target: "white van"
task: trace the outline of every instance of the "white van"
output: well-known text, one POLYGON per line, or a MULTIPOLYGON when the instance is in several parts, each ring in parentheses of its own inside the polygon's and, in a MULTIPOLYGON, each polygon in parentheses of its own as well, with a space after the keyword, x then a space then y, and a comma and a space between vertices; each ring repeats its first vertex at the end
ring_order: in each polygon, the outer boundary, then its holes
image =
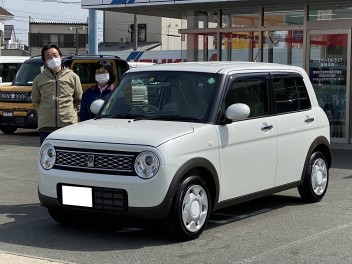
POLYGON ((26 56, 0 56, 0 84, 1 86, 6 85, 10 85, 14 79, 18 70, 23 62, 30 57, 26 56))

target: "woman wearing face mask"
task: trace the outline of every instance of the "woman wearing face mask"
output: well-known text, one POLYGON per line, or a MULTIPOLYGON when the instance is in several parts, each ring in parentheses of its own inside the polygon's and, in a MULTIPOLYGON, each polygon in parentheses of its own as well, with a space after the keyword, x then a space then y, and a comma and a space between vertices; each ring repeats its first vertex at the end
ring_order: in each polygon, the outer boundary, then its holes
POLYGON ((97 83, 93 87, 89 88, 83 93, 81 105, 80 116, 80 121, 84 121, 95 117, 95 114, 91 112, 90 107, 92 103, 96 100, 101 99, 105 101, 108 97, 112 91, 114 87, 115 76, 112 65, 107 61, 99 61, 96 66, 95 79, 97 83))
POLYGON ((71 70, 63 67, 61 64, 62 54, 59 48, 53 44, 47 44, 42 48, 41 55, 43 61, 46 66, 45 70, 34 79, 32 87, 32 101, 36 107, 38 118, 38 123, 40 139, 41 144, 49 134, 55 130, 68 125, 78 122, 78 114, 80 107, 82 95, 83 92, 79 76, 71 70))

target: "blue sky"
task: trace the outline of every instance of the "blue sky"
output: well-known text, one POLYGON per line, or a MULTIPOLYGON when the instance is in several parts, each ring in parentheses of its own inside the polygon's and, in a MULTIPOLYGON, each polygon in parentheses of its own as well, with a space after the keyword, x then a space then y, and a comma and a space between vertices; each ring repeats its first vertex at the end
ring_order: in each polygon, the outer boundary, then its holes
MULTIPOLYGON (((29 17, 31 17, 32 21, 39 22, 86 22, 88 17, 89 11, 81 8, 81 0, 0 0, 1 7, 2 7, 11 13, 15 16, 13 20, 4 21, 4 24, 9 25, 14 25, 15 29, 15 33, 21 44, 29 45, 28 44, 29 17)), ((102 31, 103 27, 102 18, 102 12, 98 10, 98 42, 102 41, 102 31)))

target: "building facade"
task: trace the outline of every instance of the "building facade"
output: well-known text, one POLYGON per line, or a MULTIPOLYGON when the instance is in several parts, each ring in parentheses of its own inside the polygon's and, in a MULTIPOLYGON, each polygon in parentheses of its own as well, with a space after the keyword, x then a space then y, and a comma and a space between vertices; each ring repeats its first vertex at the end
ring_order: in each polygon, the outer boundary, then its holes
MULTIPOLYGON (((158 49, 161 50, 177 50, 181 49, 180 42, 178 40, 181 36, 178 31, 181 27, 181 20, 172 18, 151 16, 139 15, 137 16, 138 32, 138 44, 151 43, 160 43, 154 50, 158 49)), ((112 42, 133 43, 134 39, 134 15, 116 12, 108 12, 104 12, 104 35, 103 33, 104 42, 112 42)))
POLYGON ((1 51, 5 42, 5 26, 3 22, 3 21, 8 20, 9 20, 13 19, 14 15, 9 12, 5 9, 1 7, 0 8, 0 54, 1 56, 1 51))
POLYGON ((87 54, 88 28, 88 23, 67 23, 45 22, 29 22, 29 44, 30 50, 29 52, 31 56, 40 55, 42 47, 46 44, 50 43, 52 44, 56 44, 64 55, 83 54, 87 54))
POLYGON ((285 1, 273 0, 262 1, 252 0, 225 1, 217 0, 210 1, 190 0, 176 1, 166 0, 162 1, 152 0, 147 1, 143 0, 128 1, 114 0, 81 0, 82 8, 90 8, 115 12, 139 14, 182 19, 178 32, 181 36, 177 41, 184 44, 186 52, 181 54, 189 61, 206 61, 210 60, 231 61, 251 61, 281 63, 303 67, 309 74, 319 101, 320 106, 324 109, 330 120, 332 143, 352 143, 351 71, 351 57, 352 11, 352 1, 298 0, 294 1, 290 0, 285 1))

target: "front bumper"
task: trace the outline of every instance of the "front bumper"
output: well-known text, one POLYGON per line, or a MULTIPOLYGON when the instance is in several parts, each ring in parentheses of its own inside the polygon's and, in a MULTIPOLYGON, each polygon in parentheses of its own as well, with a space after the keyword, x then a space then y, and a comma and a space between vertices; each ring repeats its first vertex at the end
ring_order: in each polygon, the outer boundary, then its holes
POLYGON ((25 128, 37 128, 38 126, 38 121, 37 114, 35 110, 1 110, 0 113, 0 125, 3 126, 9 126, 25 128), (10 116, 6 116, 5 113, 9 113, 12 115, 10 116))
POLYGON ((48 209, 62 212, 66 214, 73 215, 77 215, 90 217, 94 218, 107 219, 129 220, 131 219, 135 221, 138 220, 157 220, 164 219, 167 215, 170 209, 172 201, 171 199, 165 199, 162 203, 157 206, 153 207, 126 207, 122 210, 114 210, 101 208, 97 208, 94 202, 93 208, 89 208, 63 205, 61 201, 57 198, 48 197, 40 193, 38 189, 38 195, 41 205, 48 209))

